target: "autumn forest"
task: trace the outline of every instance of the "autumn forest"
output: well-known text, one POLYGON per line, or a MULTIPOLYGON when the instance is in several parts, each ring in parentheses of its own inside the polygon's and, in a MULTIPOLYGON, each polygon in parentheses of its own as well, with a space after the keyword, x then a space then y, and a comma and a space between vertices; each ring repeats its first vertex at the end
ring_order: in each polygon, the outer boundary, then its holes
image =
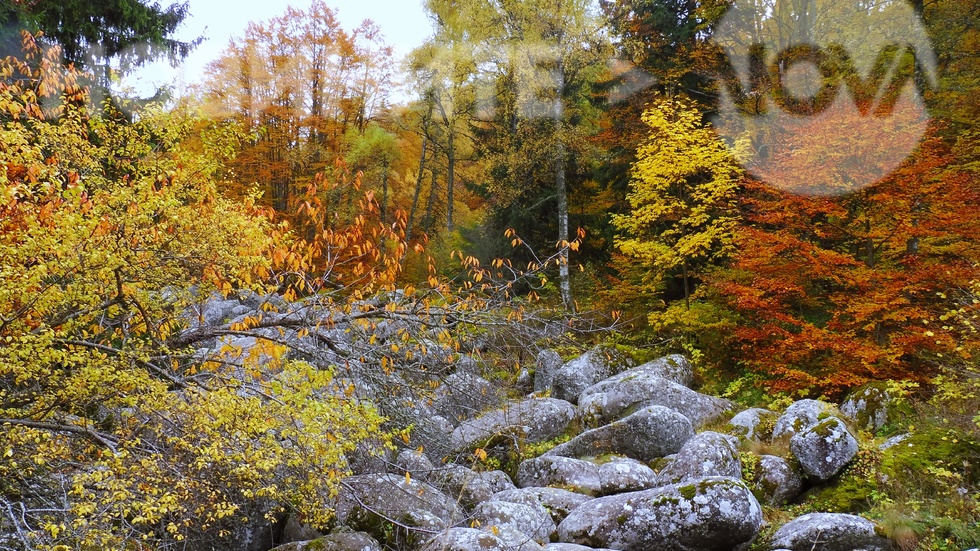
MULTIPOLYGON (((639 0, 424 0, 430 37, 406 56, 397 56, 384 28, 369 20, 347 29, 328 0, 250 23, 187 89, 162 88, 149 98, 121 84, 121 76, 155 60, 181 61, 201 43, 174 38, 193 8, 138 0, 0 0, 0 374, 0 550, 272 549, 250 541, 252 526, 301 525, 322 535, 335 530, 350 476, 399 450, 438 450, 426 406, 462 427, 437 406, 460 384, 473 417, 492 409, 491 399, 554 398, 558 388, 538 388, 545 349, 563 363, 596 349, 633 366, 676 353, 692 366, 695 389, 731 403, 730 413, 695 428, 720 432, 736 410, 759 407, 779 411, 804 398, 839 404, 870 387, 889 397, 888 420, 869 429, 854 425, 856 460, 832 479, 809 482, 799 497, 761 508, 767 522, 750 550, 766 550, 775 527, 811 511, 864 515, 897 551, 961 551, 980 545, 980 31, 980 4, 974 0, 639 0), (881 444, 896 435, 908 437, 916 452, 881 444), (488 385, 477 391, 461 382, 471 370, 488 385)), ((534 443, 522 436, 428 454, 438 462, 515 476, 519 464, 575 438, 589 423, 578 418, 563 432, 534 443)), ((386 550, 425 549, 410 520, 384 517, 372 535, 386 550)), ((775 439, 737 449, 746 482, 758 476, 757 457, 788 453, 775 439)))

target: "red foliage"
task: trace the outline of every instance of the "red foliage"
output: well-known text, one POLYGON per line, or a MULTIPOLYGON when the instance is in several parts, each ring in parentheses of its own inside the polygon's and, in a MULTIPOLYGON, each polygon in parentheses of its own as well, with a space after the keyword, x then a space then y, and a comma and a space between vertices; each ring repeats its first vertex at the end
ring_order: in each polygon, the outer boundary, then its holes
POLYGON ((741 206, 745 223, 739 234, 739 252, 732 265, 711 275, 712 294, 735 314, 737 326, 734 335, 740 362, 747 370, 761 375, 769 388, 779 391, 810 389, 833 393, 876 379, 922 379, 932 373, 937 365, 958 352, 964 335, 952 324, 944 324, 939 317, 953 307, 953 294, 980 276, 975 259, 980 258, 980 235, 975 228, 980 216, 980 190, 973 174, 951 168, 952 150, 932 133, 907 163, 877 185, 840 197, 806 197, 778 191, 757 182, 747 182, 741 206))

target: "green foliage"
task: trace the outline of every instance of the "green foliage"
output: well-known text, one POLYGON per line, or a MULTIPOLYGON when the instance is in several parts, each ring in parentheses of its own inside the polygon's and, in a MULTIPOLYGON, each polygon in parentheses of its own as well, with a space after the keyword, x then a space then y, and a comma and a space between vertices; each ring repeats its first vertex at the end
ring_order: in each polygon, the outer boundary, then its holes
MULTIPOLYGON (((145 0, 105 0, 98 2, 83 0, 38 0, 30 2, 4 2, 0 10, 0 22, 6 27, 26 28, 32 32, 43 31, 46 41, 59 45, 68 61, 81 68, 90 68, 89 64, 116 59, 124 69, 163 57, 175 63, 187 56, 200 41, 184 42, 173 38, 175 31, 188 14, 188 4, 173 3, 165 9, 156 2, 151 4, 145 0)), ((13 39, 15 50, 6 53, 19 53, 19 41, 13 39)))

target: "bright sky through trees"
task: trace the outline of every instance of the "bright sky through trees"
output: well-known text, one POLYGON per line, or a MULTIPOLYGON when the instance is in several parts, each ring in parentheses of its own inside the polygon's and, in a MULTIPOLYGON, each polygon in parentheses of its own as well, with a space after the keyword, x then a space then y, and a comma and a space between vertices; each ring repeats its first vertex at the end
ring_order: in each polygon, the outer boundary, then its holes
MULTIPOLYGON (((189 0, 191 14, 177 33, 178 38, 189 40, 202 36, 206 39, 184 62, 180 69, 173 69, 164 60, 148 65, 126 79, 125 85, 134 86, 142 95, 151 95, 158 87, 175 81, 178 89, 199 82, 203 74, 206 64, 218 58, 232 37, 241 37, 250 21, 261 22, 280 15, 291 5, 298 9, 308 9, 310 0, 216 0, 189 0)), ((419 0, 333 0, 327 4, 336 9, 343 28, 354 29, 365 19, 371 19, 381 27, 388 43, 393 45, 399 59, 421 44, 431 33, 431 26, 419 0)))

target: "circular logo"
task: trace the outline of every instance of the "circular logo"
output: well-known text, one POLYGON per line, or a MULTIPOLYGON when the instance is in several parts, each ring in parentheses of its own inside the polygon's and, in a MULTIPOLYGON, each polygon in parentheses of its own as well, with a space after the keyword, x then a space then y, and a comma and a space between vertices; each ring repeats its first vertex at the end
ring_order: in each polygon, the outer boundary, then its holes
POLYGON ((929 119, 921 92, 928 86, 936 86, 936 61, 923 24, 910 5, 903 0, 868 3, 851 0, 737 0, 719 24, 712 40, 725 51, 728 63, 720 78, 721 104, 714 126, 726 143, 741 145, 735 148, 746 168, 757 178, 777 188, 799 194, 829 196, 846 194, 876 183, 894 171, 912 153, 926 131, 929 119))

